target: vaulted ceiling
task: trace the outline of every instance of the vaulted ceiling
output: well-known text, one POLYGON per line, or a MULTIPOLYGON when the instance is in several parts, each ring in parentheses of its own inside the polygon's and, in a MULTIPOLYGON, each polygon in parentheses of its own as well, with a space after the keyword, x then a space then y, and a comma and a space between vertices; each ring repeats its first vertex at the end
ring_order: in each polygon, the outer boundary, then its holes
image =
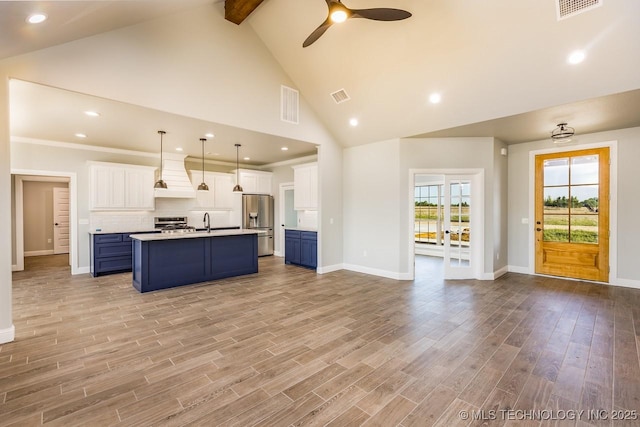
POLYGON ((559 121, 569 121, 579 134, 640 125, 640 27, 636 22, 640 12, 640 1, 602 1, 602 6, 559 21, 556 14, 556 0, 482 0, 344 0, 346 5, 356 9, 390 7, 408 10, 414 15, 405 21, 389 22, 354 19, 332 27, 312 46, 303 49, 302 42, 327 16, 326 0, 226 0, 223 9, 222 0, 156 0, 149 1, 0 2, 0 59, 122 27, 205 4, 212 4, 233 21, 252 28, 300 91, 301 95, 337 140, 346 147, 389 139, 423 136, 495 136, 512 143, 545 138, 559 121), (24 33, 24 14, 37 3, 56 11, 56 19, 46 37, 24 33), (575 65, 567 64, 567 56, 577 48, 587 53, 583 63, 575 65), (338 105, 330 94, 343 89, 351 98, 338 105), (441 102, 433 105, 428 99, 433 92, 441 95, 441 102), (352 118, 359 121, 357 128, 348 124, 352 118))

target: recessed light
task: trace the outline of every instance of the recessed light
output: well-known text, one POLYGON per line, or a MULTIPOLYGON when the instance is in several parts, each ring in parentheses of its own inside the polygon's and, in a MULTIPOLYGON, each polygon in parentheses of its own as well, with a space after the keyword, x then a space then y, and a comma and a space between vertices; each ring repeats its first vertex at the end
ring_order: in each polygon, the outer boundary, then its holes
POLYGON ((442 96, 441 98, 441 94, 437 93, 432 93, 429 97, 429 101, 433 104, 437 104, 441 102, 442 96))
POLYGON ((243 159, 246 161, 250 160, 250 157, 244 157, 243 159))
POLYGON ((26 20, 27 22, 32 24, 36 24, 44 22, 47 18, 46 14, 37 13, 29 16, 26 20))
POLYGON ((85 115, 93 117, 99 117, 100 115, 101 114, 95 111, 85 111, 85 115))
MULTIPOLYGON (((213 153, 212 153, 214 156, 220 156, 220 153, 215 152, 213 153)), ((208 153, 210 154, 211 154, 211 153, 208 153)))
POLYGON ((86 134, 80 133, 76 133, 75 136, 79 138, 86 138, 87 136, 86 134))
POLYGON ((177 146, 176 151, 181 152, 183 151, 183 148, 182 147, 178 147, 177 146))
POLYGON ((586 57, 586 55, 585 51, 581 50, 578 50, 571 52, 567 59, 567 62, 573 65, 579 64, 579 63, 583 62, 586 57))
POLYGON ((214 138, 215 135, 212 133, 207 133, 206 132, 205 137, 210 138, 214 138))
POLYGON ((287 151, 288 149, 288 147, 284 146, 285 147, 281 147, 282 152, 283 151, 287 151))
POLYGON ((351 118, 349 122, 351 126, 356 127, 354 126, 358 126, 359 122, 357 118, 351 118))

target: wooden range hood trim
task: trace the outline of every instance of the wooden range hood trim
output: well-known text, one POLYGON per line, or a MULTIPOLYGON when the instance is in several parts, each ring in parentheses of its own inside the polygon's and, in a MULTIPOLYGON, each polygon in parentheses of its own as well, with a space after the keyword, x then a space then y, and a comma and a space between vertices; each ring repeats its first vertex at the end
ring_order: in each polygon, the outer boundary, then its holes
POLYGON ((225 0, 225 19, 238 25, 242 23, 264 0, 225 0))

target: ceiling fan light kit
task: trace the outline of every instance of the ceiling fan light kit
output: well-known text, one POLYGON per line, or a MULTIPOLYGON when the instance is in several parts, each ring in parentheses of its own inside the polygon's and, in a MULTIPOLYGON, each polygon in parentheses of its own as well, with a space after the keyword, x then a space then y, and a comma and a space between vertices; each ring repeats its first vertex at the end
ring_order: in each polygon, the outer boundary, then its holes
POLYGON ((309 46, 319 39, 326 31, 329 27, 335 23, 340 23, 352 18, 361 18, 379 21, 395 21, 407 19, 413 15, 409 11, 391 8, 351 9, 342 4, 341 0, 325 0, 328 7, 328 15, 325 21, 309 35, 303 44, 303 48, 309 46))
POLYGON ((566 143, 571 141, 571 137, 575 134, 574 128, 568 126, 567 123, 559 123, 555 129, 551 132, 551 138, 554 143, 566 143))

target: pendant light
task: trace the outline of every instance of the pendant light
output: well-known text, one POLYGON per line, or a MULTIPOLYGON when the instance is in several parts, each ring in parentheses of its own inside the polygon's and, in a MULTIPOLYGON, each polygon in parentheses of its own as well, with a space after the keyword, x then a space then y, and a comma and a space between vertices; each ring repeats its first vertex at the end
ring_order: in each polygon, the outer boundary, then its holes
POLYGON ((236 170, 237 174, 236 183, 235 187, 233 188, 233 192, 243 192, 243 188, 240 184, 239 173, 239 147, 242 145, 237 143, 235 144, 236 150, 236 166, 237 164, 236 170))
POLYGON ((159 180, 155 182, 154 187, 156 189, 167 189, 167 184, 163 181, 162 177, 163 163, 163 136, 167 132, 160 130, 159 129, 158 134, 160 134, 160 154, 161 158, 160 167, 160 178, 159 180))
POLYGON ((200 138, 200 140, 202 144, 202 181, 199 185, 197 189, 199 191, 209 191, 209 187, 208 186, 205 182, 204 175, 204 144, 206 140, 205 138, 200 138))

